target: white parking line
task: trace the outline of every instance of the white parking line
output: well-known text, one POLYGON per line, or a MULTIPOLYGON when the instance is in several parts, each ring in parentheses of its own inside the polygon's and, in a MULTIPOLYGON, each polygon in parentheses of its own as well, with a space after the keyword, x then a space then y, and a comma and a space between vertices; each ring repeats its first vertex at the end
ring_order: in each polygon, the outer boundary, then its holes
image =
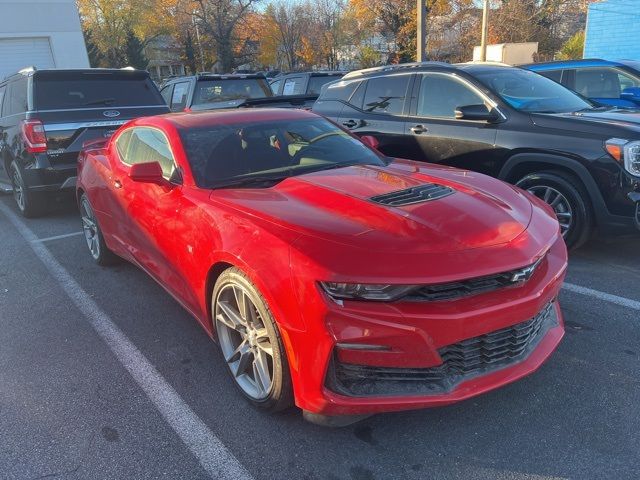
POLYGON ((640 311, 640 302, 638 301, 596 290, 565 282, 563 285, 563 289, 576 293, 593 297, 605 301, 640 311))
POLYGON ((85 233, 82 231, 78 232, 76 232, 54 236, 42 238, 38 238, 35 242, 45 242, 62 239, 71 237, 76 236, 82 235, 85 233))
POLYGON ((31 231, 4 203, 0 202, 0 210, 19 232, 50 273, 57 281, 73 303, 77 307, 94 330, 108 346, 118 360, 130 374, 164 418, 199 462, 205 471, 214 479, 249 480, 253 478, 221 441, 202 421, 181 398, 175 390, 97 304, 90 297, 31 231))

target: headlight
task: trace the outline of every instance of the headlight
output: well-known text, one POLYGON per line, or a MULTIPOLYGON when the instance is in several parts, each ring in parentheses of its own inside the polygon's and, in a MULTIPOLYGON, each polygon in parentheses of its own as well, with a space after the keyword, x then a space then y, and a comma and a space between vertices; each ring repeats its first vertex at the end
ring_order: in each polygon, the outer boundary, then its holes
POLYGON ((626 171, 635 176, 640 176, 640 141, 629 141, 625 139, 615 138, 605 141, 605 150, 615 159, 623 164, 626 171))
POLYGON ((413 285, 396 285, 374 284, 358 284, 327 282, 319 282, 322 287, 328 295, 335 299, 355 299, 368 300, 391 301, 395 300, 405 295, 419 286, 413 285))

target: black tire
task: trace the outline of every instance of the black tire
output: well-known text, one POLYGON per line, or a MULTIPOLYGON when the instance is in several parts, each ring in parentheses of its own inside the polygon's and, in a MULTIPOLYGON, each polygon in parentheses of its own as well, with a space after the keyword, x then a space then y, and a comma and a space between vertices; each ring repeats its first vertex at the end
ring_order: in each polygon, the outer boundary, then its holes
POLYGON ((570 249, 577 249, 591 238, 594 226, 594 217, 588 194, 579 180, 573 176, 564 172, 551 170, 531 173, 516 182, 517 186, 537 196, 551 205, 555 212, 561 225, 566 245, 570 249), (561 197, 556 194, 560 193, 561 197))
POLYGON ((118 262, 119 258, 107 247, 96 217, 87 196, 83 193, 80 198, 79 204, 83 227, 83 229, 89 250, 91 256, 96 263, 101 266, 107 266, 112 265, 118 262))
POLYGON ((20 214, 26 218, 33 218, 43 215, 45 208, 44 195, 39 192, 34 192, 28 189, 25 183, 22 171, 15 160, 10 163, 9 174, 13 191, 13 196, 20 214))
MULTIPOLYGON (((289 367, 279 330, 265 300, 258 290, 240 269, 233 267, 224 271, 217 280, 213 289, 211 301, 211 307, 213 322, 221 352, 235 385, 249 402, 261 410, 272 412, 281 411, 293 406, 293 391, 289 367), (240 364, 243 360, 231 361, 232 357, 228 355, 233 346, 225 343, 236 334, 238 342, 245 342, 247 337, 218 320, 223 311, 219 305, 231 289, 234 293, 236 288, 241 290, 255 307, 255 312, 259 317, 254 317, 254 322, 260 322, 260 328, 265 327, 273 354, 271 364, 271 384, 269 389, 264 389, 264 397, 248 393, 249 375, 238 373, 239 368, 234 372, 234 364, 240 364), (246 385, 241 382, 241 377, 245 377, 246 385)), ((251 353, 253 360, 253 366, 256 362, 256 355, 251 353)), ((255 345, 255 353, 260 349, 255 345)))

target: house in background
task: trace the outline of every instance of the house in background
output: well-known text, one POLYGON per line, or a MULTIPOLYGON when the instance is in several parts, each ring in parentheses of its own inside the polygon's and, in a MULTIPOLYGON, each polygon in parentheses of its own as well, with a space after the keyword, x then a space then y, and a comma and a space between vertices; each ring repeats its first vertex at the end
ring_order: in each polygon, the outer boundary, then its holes
POLYGON ((78 12, 75 0, 0 0, 0 79, 29 66, 40 68, 89 68, 89 62, 84 39, 82 34, 78 12))
POLYGON ((584 58, 599 58, 607 60, 626 59, 640 60, 640 15, 638 15, 638 7, 640 3, 627 0, 604 0, 589 5, 587 19, 584 58))
POLYGON ((178 41, 170 35, 164 35, 155 38, 146 44, 144 50, 144 54, 148 61, 147 69, 151 77, 155 82, 159 83, 171 77, 186 75, 186 69, 181 57, 182 47, 178 41))

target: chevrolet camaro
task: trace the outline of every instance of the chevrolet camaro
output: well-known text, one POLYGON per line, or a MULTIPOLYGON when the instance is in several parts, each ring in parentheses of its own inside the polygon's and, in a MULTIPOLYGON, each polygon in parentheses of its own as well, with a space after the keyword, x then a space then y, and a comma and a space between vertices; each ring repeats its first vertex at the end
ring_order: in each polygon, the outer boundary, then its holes
POLYGON ((250 109, 167 115, 137 119, 124 125, 109 139, 92 141, 80 153, 77 193, 87 245, 94 260, 104 266, 121 257, 147 272, 191 313, 218 344, 234 383, 252 404, 272 412, 297 404, 308 420, 329 425, 345 424, 374 413, 444 405, 472 397, 509 383, 534 371, 549 357, 564 335, 563 321, 557 298, 567 265, 567 253, 554 212, 544 202, 518 188, 475 172, 385 157, 375 149, 375 138, 356 138, 320 116, 300 110, 250 109))

